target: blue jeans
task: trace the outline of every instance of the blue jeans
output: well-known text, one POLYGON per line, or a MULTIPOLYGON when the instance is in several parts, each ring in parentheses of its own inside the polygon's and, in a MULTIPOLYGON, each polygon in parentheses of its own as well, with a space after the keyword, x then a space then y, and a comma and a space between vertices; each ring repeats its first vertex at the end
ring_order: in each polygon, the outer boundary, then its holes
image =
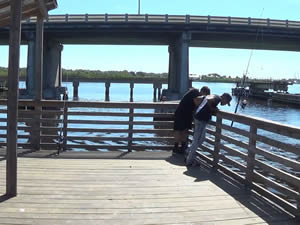
POLYGON ((193 140, 191 145, 186 151, 187 156, 186 161, 186 165, 191 165, 195 159, 196 155, 196 151, 198 148, 203 142, 205 138, 206 128, 208 121, 202 121, 195 119, 195 126, 193 140))

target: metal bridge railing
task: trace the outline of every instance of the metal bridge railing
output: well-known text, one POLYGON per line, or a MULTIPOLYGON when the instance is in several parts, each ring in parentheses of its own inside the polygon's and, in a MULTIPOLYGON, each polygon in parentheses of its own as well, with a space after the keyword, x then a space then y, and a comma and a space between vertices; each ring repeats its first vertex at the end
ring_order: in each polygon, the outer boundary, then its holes
MULTIPOLYGON (((141 14, 143 15, 131 14, 66 14, 64 15, 49 15, 45 20, 45 22, 54 23, 75 23, 86 22, 90 23, 94 22, 113 23, 117 22, 132 23, 158 23, 181 24, 213 24, 236 25, 260 26, 267 27, 297 28, 300 28, 300 21, 281 20, 277 20, 266 18, 266 19, 246 17, 232 17, 210 16, 178 15, 169 15, 167 14, 163 15, 141 14)), ((29 23, 36 23, 36 17, 32 17, 22 22, 29 23)))

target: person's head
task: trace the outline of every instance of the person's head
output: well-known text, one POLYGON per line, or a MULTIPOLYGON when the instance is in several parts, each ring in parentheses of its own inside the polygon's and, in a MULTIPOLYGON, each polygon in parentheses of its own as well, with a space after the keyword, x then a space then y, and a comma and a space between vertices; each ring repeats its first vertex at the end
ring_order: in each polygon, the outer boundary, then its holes
POLYGON ((220 96, 221 98, 221 103, 220 101, 221 105, 223 105, 228 104, 230 107, 230 102, 232 99, 231 95, 228 93, 224 93, 220 96))
POLYGON ((210 95, 210 90, 207 86, 203 86, 200 90, 200 95, 210 95))

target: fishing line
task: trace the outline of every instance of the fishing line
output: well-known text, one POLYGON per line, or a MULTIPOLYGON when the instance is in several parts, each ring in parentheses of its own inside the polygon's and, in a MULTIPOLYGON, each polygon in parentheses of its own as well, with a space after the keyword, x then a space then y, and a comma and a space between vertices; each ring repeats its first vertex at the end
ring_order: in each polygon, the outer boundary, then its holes
MULTIPOLYGON (((244 72, 243 77, 241 83, 241 87, 244 88, 245 88, 245 81, 248 74, 249 69, 253 54, 255 48, 257 44, 259 32, 260 32, 260 29, 257 29, 256 36, 254 44, 254 46, 251 50, 247 65, 245 73, 244 72)), ((239 106, 242 94, 240 92, 238 98, 238 100, 235 109, 234 113, 236 114, 237 112, 238 106, 239 106)), ((264 7, 260 15, 260 19, 262 16, 264 11, 264 7)), ((263 41, 263 27, 261 30, 262 39, 263 41)), ((231 127, 232 127, 234 122, 232 120, 231 127)), ((243 109, 245 106, 244 104, 243 109)), ((245 89, 244 90, 245 92, 245 89)))

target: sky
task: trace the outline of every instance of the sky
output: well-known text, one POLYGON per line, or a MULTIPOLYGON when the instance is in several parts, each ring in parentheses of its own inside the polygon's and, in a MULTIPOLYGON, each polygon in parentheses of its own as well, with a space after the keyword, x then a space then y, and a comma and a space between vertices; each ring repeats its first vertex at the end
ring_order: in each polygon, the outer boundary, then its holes
MULTIPOLYGON (((64 49, 62 53, 62 66, 66 69, 79 69, 100 70, 104 71, 111 70, 120 70, 151 72, 159 73, 168 72, 168 50, 167 46, 143 46, 89 45, 64 45, 64 49)), ((245 17, 295 20, 300 22, 300 0, 199 0, 140 0, 140 14, 166 14, 181 15, 220 16, 245 17)), ((235 77, 237 76, 241 77, 246 71, 247 65, 250 58, 251 50, 234 49, 200 48, 190 47, 189 58, 189 73, 199 75, 213 73, 235 77)), ((300 79, 300 52, 272 51, 254 50, 250 62, 248 72, 248 76, 252 78, 274 79, 289 78, 295 78, 300 79)), ((138 14, 138 0, 57 0, 58 4, 58 8, 49 12, 49 14, 126 14, 138 14)), ((0 66, 7 67, 8 61, 8 46, 0 46, 0 66)), ((22 45, 21 50, 20 67, 26 67, 27 63, 27 47, 22 45)))

